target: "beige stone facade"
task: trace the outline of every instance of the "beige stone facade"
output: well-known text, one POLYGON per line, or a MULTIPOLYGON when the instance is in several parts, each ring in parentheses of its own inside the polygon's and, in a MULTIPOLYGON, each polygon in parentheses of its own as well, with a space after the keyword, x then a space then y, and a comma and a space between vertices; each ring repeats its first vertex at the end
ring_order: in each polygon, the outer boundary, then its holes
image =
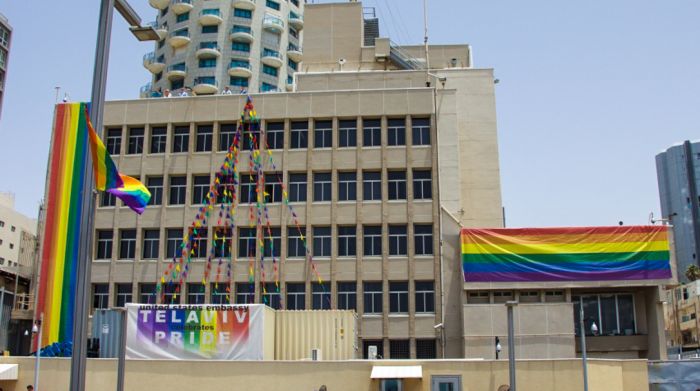
POLYGON ((681 346, 685 349, 699 349, 700 323, 698 316, 700 313, 700 279, 692 282, 678 286, 665 292, 665 301, 664 310, 666 330, 669 346, 681 346))

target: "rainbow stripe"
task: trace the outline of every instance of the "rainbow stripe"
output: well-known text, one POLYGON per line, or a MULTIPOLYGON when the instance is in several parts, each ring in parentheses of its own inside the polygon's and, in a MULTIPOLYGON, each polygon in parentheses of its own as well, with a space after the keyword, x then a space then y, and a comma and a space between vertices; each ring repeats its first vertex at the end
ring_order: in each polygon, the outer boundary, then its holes
POLYGON ((560 281, 629 280, 664 279, 671 278, 670 259, 667 226, 616 226, 608 227, 534 228, 512 229, 461 229, 461 255, 465 282, 505 282, 560 281))
POLYGON ((120 180, 124 185, 118 188, 108 189, 107 192, 113 194, 120 199, 129 207, 136 212, 142 214, 151 197, 151 194, 147 188, 138 180, 126 175, 120 174, 120 180))
POLYGON ((87 115, 87 106, 86 111, 87 124, 89 131, 89 136, 94 176, 96 189, 100 191, 122 187, 123 183, 122 179, 113 161, 106 148, 95 131, 87 115))

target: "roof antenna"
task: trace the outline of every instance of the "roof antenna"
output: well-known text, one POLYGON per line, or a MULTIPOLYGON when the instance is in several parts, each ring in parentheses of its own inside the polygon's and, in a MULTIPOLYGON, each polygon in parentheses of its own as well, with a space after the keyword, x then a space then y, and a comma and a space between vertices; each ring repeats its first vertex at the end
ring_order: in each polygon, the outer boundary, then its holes
POLYGON ((430 78, 429 72, 430 66, 429 57, 428 34, 428 27, 427 4, 427 0, 423 0, 424 22, 424 36, 425 56, 426 78, 426 84, 428 87, 430 82, 429 78, 430 78))

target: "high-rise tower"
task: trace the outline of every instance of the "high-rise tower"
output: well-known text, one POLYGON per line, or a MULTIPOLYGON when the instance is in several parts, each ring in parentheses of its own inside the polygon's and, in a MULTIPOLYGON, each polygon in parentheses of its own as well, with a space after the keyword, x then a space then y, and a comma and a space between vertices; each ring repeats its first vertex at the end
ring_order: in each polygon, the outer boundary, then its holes
POLYGON ((0 14, 0 114, 1 114, 3 98, 5 89, 5 82, 10 46, 12 29, 8 22, 7 18, 4 15, 0 14))

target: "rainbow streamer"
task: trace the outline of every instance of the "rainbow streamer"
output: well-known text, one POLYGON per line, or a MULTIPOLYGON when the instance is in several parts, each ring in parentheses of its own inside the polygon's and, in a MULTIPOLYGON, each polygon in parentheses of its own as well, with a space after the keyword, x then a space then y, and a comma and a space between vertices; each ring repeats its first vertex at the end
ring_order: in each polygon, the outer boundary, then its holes
POLYGON ((513 229, 461 229, 461 248, 464 277, 465 282, 506 282, 561 281, 631 280, 666 279, 671 277, 670 259, 667 226, 616 226, 608 227, 535 228, 513 229))

